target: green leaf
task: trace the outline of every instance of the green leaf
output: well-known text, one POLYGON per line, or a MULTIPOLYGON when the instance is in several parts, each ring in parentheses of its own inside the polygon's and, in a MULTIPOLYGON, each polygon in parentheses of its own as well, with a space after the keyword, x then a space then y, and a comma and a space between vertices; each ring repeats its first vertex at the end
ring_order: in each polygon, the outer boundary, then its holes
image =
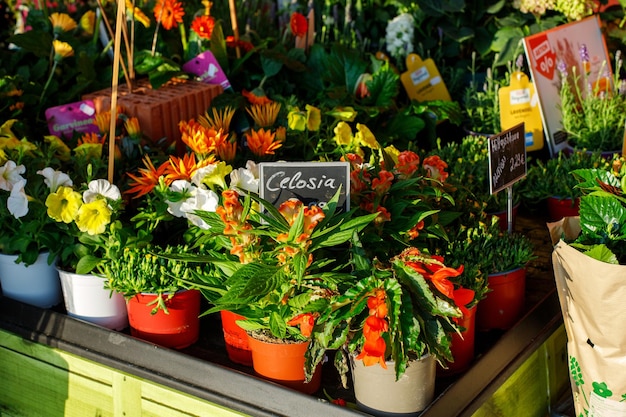
POLYGON ((102 260, 102 259, 92 255, 90 255, 81 257, 77 263, 76 268, 76 274, 87 274, 91 273, 102 260))
POLYGON ((280 314, 276 312, 272 312, 269 319, 269 327, 272 334, 276 337, 281 339, 285 338, 287 332, 287 328, 285 320, 280 314))
POLYGON ((30 31, 12 36, 6 41, 9 43, 13 43, 19 47, 34 54, 40 58, 49 58, 52 48, 52 43, 53 39, 49 32, 38 30, 30 30, 30 31))

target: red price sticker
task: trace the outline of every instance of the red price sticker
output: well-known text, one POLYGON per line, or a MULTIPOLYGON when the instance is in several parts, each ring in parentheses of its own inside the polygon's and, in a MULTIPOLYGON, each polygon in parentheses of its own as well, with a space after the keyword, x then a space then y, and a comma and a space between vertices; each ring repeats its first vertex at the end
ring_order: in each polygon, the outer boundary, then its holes
POLYGON ((546 78, 550 80, 553 79, 556 61, 556 55, 552 49, 550 44, 546 35, 538 36, 529 40, 529 44, 532 57, 534 61, 534 66, 537 71, 546 78))

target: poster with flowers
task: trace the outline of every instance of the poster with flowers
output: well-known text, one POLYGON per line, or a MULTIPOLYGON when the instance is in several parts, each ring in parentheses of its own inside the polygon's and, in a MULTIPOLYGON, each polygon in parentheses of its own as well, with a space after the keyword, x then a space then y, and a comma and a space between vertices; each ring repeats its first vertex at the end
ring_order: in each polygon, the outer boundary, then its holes
POLYGON ((593 16, 585 19, 558 26, 552 29, 529 36, 524 38, 524 46, 532 77, 537 90, 545 134, 551 154, 554 155, 567 146, 568 133, 563 129, 561 103, 560 95, 563 71, 574 71, 579 74, 587 74, 588 78, 594 80, 608 72, 607 77, 611 79, 610 73, 611 69, 609 56, 604 38, 601 31, 599 16, 593 16))

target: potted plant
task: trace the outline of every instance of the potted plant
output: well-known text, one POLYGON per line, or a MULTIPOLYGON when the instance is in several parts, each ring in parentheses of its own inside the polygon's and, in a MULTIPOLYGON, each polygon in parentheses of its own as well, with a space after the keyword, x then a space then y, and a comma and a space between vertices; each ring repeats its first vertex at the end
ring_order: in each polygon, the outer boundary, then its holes
POLYGON ((490 68, 487 68, 486 72, 481 74, 477 73, 476 64, 476 52, 472 52, 472 61, 470 69, 471 79, 463 94, 463 103, 462 108, 465 118, 464 125, 469 134, 490 136, 498 133, 502 130, 500 122, 499 89, 507 80, 497 78, 497 69, 495 65, 497 61, 497 54, 490 68))
POLYGON ((47 196, 59 186, 70 180, 68 176, 60 171, 62 152, 68 148, 57 138, 49 137, 42 143, 32 142, 25 138, 19 140, 13 131, 17 126, 18 121, 14 119, 4 122, 0 129, 0 216, 2 223, 0 237, 0 257, 2 288, 4 295, 45 309, 61 302, 61 289, 58 276, 53 266, 61 247, 58 243, 62 234, 55 221, 47 216, 45 203, 47 196))
POLYGON ((592 68, 587 47, 583 43, 578 51, 580 60, 572 64, 561 61, 557 65, 561 79, 560 98, 561 122, 564 130, 567 134, 570 147, 603 152, 609 157, 615 152, 621 153, 623 141, 624 126, 626 122, 626 97, 623 91, 620 75, 623 65, 620 51, 615 52, 615 62, 612 77, 610 72, 609 63, 603 61, 600 68, 592 68))
POLYGON ((198 213, 211 226, 207 231, 210 241, 220 241, 223 248, 214 248, 209 258, 203 257, 187 260, 204 262, 210 259, 217 269, 208 275, 196 274, 194 283, 214 306, 207 313, 228 310, 243 317, 236 323, 248 332, 254 370, 266 378, 307 393, 316 392, 320 382, 320 372, 313 372, 305 379, 304 358, 316 320, 327 310, 332 296, 336 293, 346 273, 345 260, 341 258, 342 252, 333 249, 351 240, 354 234, 362 230, 377 214, 354 217, 352 212, 342 213, 336 211, 338 193, 322 209, 318 206, 307 207, 298 199, 290 199, 275 208, 269 203, 250 194, 244 197, 232 189, 222 192, 222 200, 215 213, 198 213), (288 369, 273 362, 268 363, 269 358, 292 364, 288 369))
POLYGON ((525 180, 522 184, 519 191, 525 204, 534 205, 540 202, 546 202, 550 220, 555 221, 567 216, 578 216, 579 197, 583 194, 577 186, 578 182, 571 172, 578 169, 591 169, 596 168, 601 169, 609 164, 599 151, 590 153, 584 150, 575 150, 570 153, 561 151, 556 156, 545 161, 537 159, 530 163, 525 180))
POLYGON ((460 330, 453 319, 461 315, 460 308, 456 305, 454 287, 450 278, 461 275, 463 267, 456 269, 448 267, 440 256, 432 256, 413 247, 408 248, 384 263, 368 257, 358 244, 353 251, 353 279, 317 322, 314 331, 313 347, 309 351, 308 367, 312 367, 323 358, 326 350, 337 350, 335 364, 344 377, 348 370, 348 361, 351 365, 357 403, 361 410, 374 413, 415 413, 425 408, 431 400, 434 392, 435 368, 436 361, 452 360, 450 348, 451 334, 460 330), (402 378, 406 373, 410 377, 402 378))

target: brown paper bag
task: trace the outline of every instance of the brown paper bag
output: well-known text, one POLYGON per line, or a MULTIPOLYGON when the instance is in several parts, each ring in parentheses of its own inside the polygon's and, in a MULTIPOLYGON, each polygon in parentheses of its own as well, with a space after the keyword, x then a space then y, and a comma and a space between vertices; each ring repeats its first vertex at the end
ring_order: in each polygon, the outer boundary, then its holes
POLYGON ((574 238, 580 231, 578 216, 547 224, 554 243, 557 239, 552 256, 556 285, 568 340, 569 369, 576 416, 601 417, 626 417, 626 266, 609 264, 588 257, 566 243, 562 238, 568 240, 574 238))

